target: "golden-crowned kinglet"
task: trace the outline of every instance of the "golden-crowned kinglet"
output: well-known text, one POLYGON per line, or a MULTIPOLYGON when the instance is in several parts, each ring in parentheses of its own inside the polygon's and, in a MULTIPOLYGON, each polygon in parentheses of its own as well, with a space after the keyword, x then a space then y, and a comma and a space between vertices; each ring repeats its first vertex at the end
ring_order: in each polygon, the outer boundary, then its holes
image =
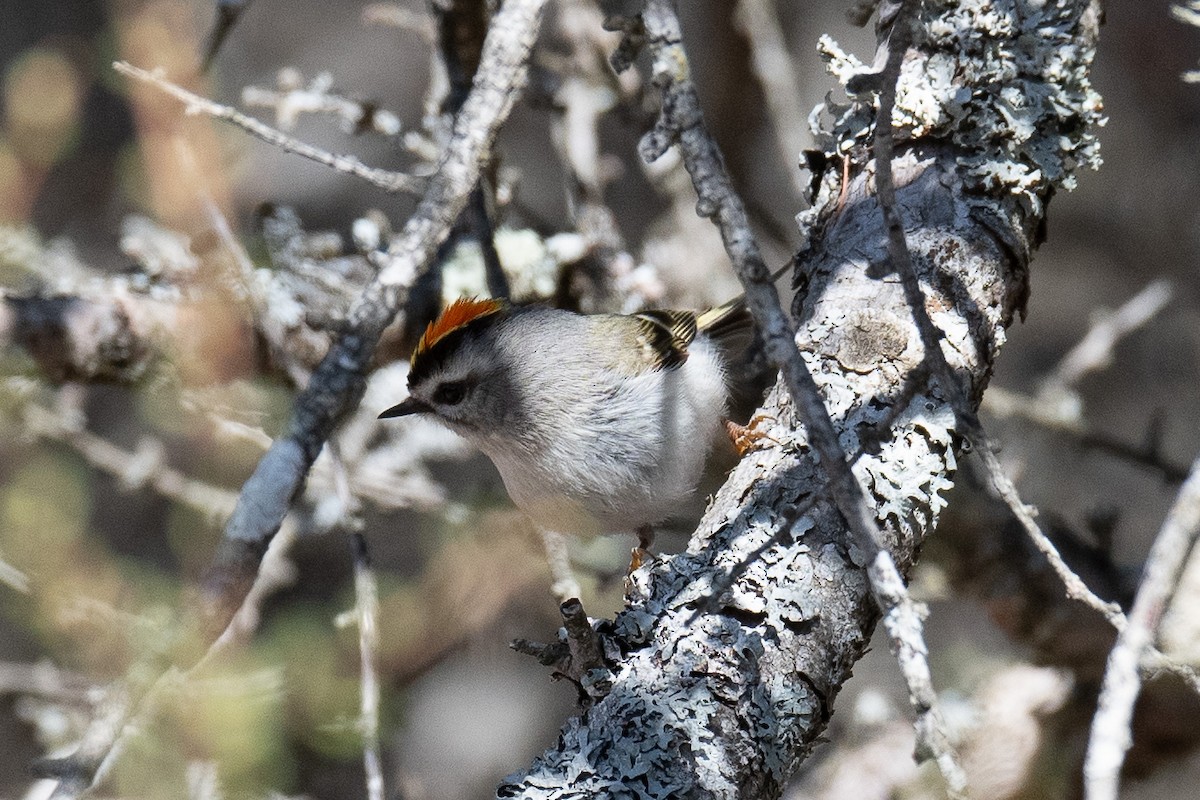
POLYGON ((697 488, 710 452, 723 435, 729 392, 726 382, 726 354, 749 341, 750 317, 740 299, 699 315, 690 312, 657 310, 628 315, 586 315, 543 307, 515 307, 498 300, 459 299, 425 330, 413 354, 408 379, 410 398, 380 414, 381 419, 427 412, 478 447, 494 462, 514 503, 544 529, 565 533, 641 531, 673 515, 697 488))

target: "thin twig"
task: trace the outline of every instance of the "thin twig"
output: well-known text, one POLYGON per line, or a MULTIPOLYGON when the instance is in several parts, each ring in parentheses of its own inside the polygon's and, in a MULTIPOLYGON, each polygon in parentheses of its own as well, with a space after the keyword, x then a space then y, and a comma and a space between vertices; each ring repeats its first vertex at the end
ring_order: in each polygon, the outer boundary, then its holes
POLYGON ((327 446, 332 467, 334 492, 339 509, 336 526, 348 531, 353 561, 355 593, 355 605, 352 618, 359 634, 360 674, 360 709, 358 728, 363 740, 363 760, 368 800, 383 800, 386 792, 382 769, 379 714, 380 704, 380 684, 377 667, 379 638, 378 627, 379 608, 378 585, 371 565, 367 543, 361 532, 361 521, 358 517, 358 503, 351 491, 349 477, 340 446, 334 439, 327 446))
POLYGON ((285 68, 278 73, 276 89, 247 86, 242 90, 242 102, 245 107, 273 109, 276 123, 283 131, 294 128, 301 114, 324 114, 340 119, 342 128, 346 133, 358 134, 369 130, 386 137, 399 137, 403 132, 401 121, 394 113, 381 108, 373 102, 348 98, 333 91, 333 76, 327 72, 319 73, 307 86, 303 85, 303 77, 297 69, 285 68))
POLYGON ((1056 398, 1073 392, 1075 385, 1089 373, 1111 365, 1114 347, 1123 337, 1140 328, 1153 318, 1170 302, 1173 292, 1170 282, 1161 278, 1149 284, 1115 311, 1104 313, 1094 320, 1086 335, 1064 356, 1039 389, 1039 398, 1056 398))
POLYGON ((0 558, 0 584, 3 584, 14 590, 23 594, 27 594, 31 591, 28 576, 20 570, 10 564, 2 558, 0 558))
MULTIPOLYGON (((481 49, 488 16, 487 4, 465 0, 452 0, 444 5, 433 4, 432 8, 437 19, 438 45, 436 52, 441 55, 448 80, 448 90, 444 99, 442 117, 448 121, 458 113, 466 99, 480 64, 481 49)), ((488 291, 494 297, 508 297, 510 293, 508 282, 496 248, 494 228, 491 211, 495 194, 488 179, 490 163, 481 165, 480 175, 464 210, 443 249, 451 249, 458 237, 469 234, 479 243, 488 291)))
POLYGON ((116 71, 158 88, 185 104, 187 114, 205 114, 228 122, 269 144, 366 181, 389 192, 420 192, 426 183, 424 178, 367 166, 355 157, 331 153, 303 142, 233 108, 213 101, 189 91, 166 79, 162 69, 146 70, 119 60, 112 65, 116 71))
POLYGON ((377 668, 379 635, 378 630, 379 603, 377 582, 371 566, 365 539, 359 531, 350 533, 354 558, 355 616, 359 633, 360 665, 360 709, 359 726, 363 741, 363 756, 368 800, 383 800, 385 794, 380 741, 380 685, 377 668))
POLYGON ((1009 418, 1018 417, 1032 423, 1072 437, 1083 448, 1099 451, 1113 457, 1146 467, 1159 473, 1165 482, 1177 485, 1182 483, 1188 475, 1188 468, 1167 458, 1159 452, 1152 441, 1145 444, 1130 444, 1104 432, 1090 428, 1080 418, 1076 411, 1061 404, 1041 402, 1038 397, 1017 392, 998 386, 990 386, 983 399, 982 409, 995 416, 1009 418))
POLYGON ((142 440, 137 451, 130 452, 39 405, 31 402, 24 407, 23 415, 28 430, 40 437, 67 445, 80 454, 89 464, 119 479, 126 489, 133 490, 146 486, 163 496, 201 513, 209 519, 220 522, 228 518, 236 502, 236 493, 188 477, 164 463, 163 447, 160 442, 147 438, 142 440))
POLYGON ((363 23, 391 27, 414 33, 427 43, 433 45, 437 37, 436 25, 427 12, 415 11, 404 8, 397 2, 375 2, 364 7, 361 16, 363 23))
POLYGON ((594 700, 602 697, 610 691, 612 686, 612 673, 605 662, 599 637, 585 611, 581 602, 576 598, 571 598, 560 605, 570 657, 570 673, 587 695, 594 700))
MULTIPOLYGON (((888 251, 893 267, 898 274, 920 335, 927 362, 949 400, 960 427, 982 458, 994 489, 1008 506, 1036 547, 1045 557, 1064 585, 1068 596, 1096 610, 1122 634, 1128 623, 1118 605, 1100 599, 1065 562, 1050 539, 1035 521, 1032 508, 1023 503, 1015 486, 1005 473, 985 430, 970 405, 963 387, 950 366, 940 345, 944 336, 929 317, 923 292, 907 246, 903 224, 896 206, 892 167, 894 147, 892 113, 902 60, 911 35, 907 16, 914 0, 906 0, 892 23, 888 60, 883 71, 875 133, 876 180, 877 192, 888 236, 888 251)), ((1104 327, 1104 332, 1092 337, 1088 347, 1077 347, 1062 374, 1075 380, 1089 369, 1102 365, 1120 333, 1141 324, 1166 302, 1163 286, 1144 293, 1134 309, 1104 327)), ((1186 675, 1191 671, 1180 665, 1172 665, 1172 670, 1186 675)))
POLYGON ((1119 634, 1109 655, 1096 713, 1093 719, 1084 767, 1084 787, 1087 800, 1117 800, 1122 764, 1132 743, 1131 728, 1134 707, 1141 687, 1140 665, 1154 641, 1161 618, 1177 588, 1180 575, 1200 533, 1200 459, 1197 459, 1187 480, 1181 488, 1143 567, 1143 576, 1125 627, 1119 634))
POLYGON ((307 383, 309 372, 286 346, 280 325, 271 312, 271 308, 264 294, 257 286, 253 261, 233 231, 224 213, 204 184, 192 149, 182 137, 178 142, 179 159, 191 172, 190 179, 199 204, 204 211, 218 240, 227 252, 234 267, 224 269, 228 281, 248 306, 256 329, 266 342, 273 360, 286 371, 294 386, 301 387, 307 383))
POLYGON ((920 635, 920 617, 907 593, 873 512, 849 464, 819 390, 796 345, 794 329, 784 313, 770 275, 753 236, 743 204, 726 173, 720 152, 705 127, 696 90, 690 80, 679 21, 673 0, 649 0, 642 19, 654 56, 655 79, 663 89, 663 110, 655 129, 643 139, 640 148, 644 160, 654 161, 676 140, 699 199, 698 210, 715 219, 736 272, 743 285, 748 305, 763 336, 766 354, 780 371, 829 480, 826 485, 847 522, 857 544, 871 555, 867 570, 875 599, 888 624, 889 630, 918 638, 894 641, 902 670, 919 716, 918 733, 928 733, 922 745, 935 756, 953 796, 961 796, 966 779, 950 747, 928 676, 928 664, 921 670, 919 655, 926 650, 920 635))
MULTIPOLYGON (((42 763, 41 769, 60 780, 54 798, 76 798, 87 792, 111 770, 123 753, 126 741, 152 712, 162 691, 184 676, 178 670, 165 668, 161 654, 151 654, 129 674, 143 677, 116 682, 109 688, 72 756, 42 763)), ((118 478, 129 490, 147 486, 160 494, 221 522, 230 515, 236 502, 236 494, 186 477, 163 463, 162 445, 145 439, 138 452, 129 452, 84 429, 81 420, 69 420, 31 401, 23 410, 27 428, 38 436, 70 446, 91 465, 118 478)), ((263 566, 238 611, 193 670, 202 668, 219 652, 257 627, 258 610, 266 596, 293 577, 284 554, 295 536, 295 526, 286 520, 263 560, 263 566)))
MULTIPOLYGON (((1064 560, 1054 543, 1035 520, 1036 508, 1023 502, 1015 486, 1007 476, 993 449, 987 448, 979 451, 995 493, 1008 507, 1033 545, 1044 557, 1063 585, 1066 596, 1091 608, 1099 614, 1120 634, 1128 626, 1128 619, 1117 603, 1106 601, 1095 593, 1064 560)), ((1176 675, 1200 694, 1200 675, 1195 668, 1170 658, 1151 645, 1147 650, 1140 669, 1143 678, 1148 679, 1161 672, 1176 675)))
POLYGON ((781 371, 791 397, 830 478, 830 491, 856 539, 873 554, 883 548, 883 537, 863 492, 852 472, 818 388, 796 344, 794 328, 784 312, 770 272, 752 234, 744 205, 731 184, 718 148, 704 124, 697 91, 691 79, 674 0, 648 0, 643 18, 648 39, 654 53, 655 80, 663 87, 662 113, 653 131, 644 137, 639 147, 643 160, 656 161, 673 143, 678 143, 698 198, 697 211, 714 219, 738 278, 744 287, 746 302, 762 335, 767 356, 781 371))
POLYGON ((44 761, 38 766, 47 776, 59 779, 51 800, 74 800, 85 795, 108 776, 123 756, 129 740, 144 728, 144 722, 155 714, 159 703, 169 689, 176 689, 192 677, 201 673, 229 647, 256 628, 262 604, 268 596, 294 576, 287 561, 287 553, 295 539, 297 526, 285 523, 279 535, 273 539, 254 583, 228 625, 189 670, 163 666, 161 655, 153 654, 128 672, 128 677, 110 685, 74 752, 65 758, 44 761))
POLYGON ((92 705, 97 702, 98 688, 93 681, 83 675, 61 669, 48 661, 41 661, 33 664, 6 662, 0 662, 0 696, 9 695, 33 696, 47 699, 56 703, 92 705))
MULTIPOLYGON (((926 313, 924 296, 911 256, 897 205, 892 170, 894 151, 892 117, 903 60, 911 40, 911 15, 915 5, 911 0, 905 0, 892 22, 887 49, 887 59, 882 75, 874 138, 877 195, 887 235, 887 251, 893 268, 899 275, 923 345, 926 360, 934 362, 934 373, 959 417, 972 415, 967 400, 941 349, 942 336, 926 313)), ((918 748, 927 747, 936 761, 951 796, 960 797, 966 795, 966 776, 953 749, 938 707, 924 648, 923 628, 918 617, 909 628, 911 657, 906 660, 901 649, 899 660, 917 716, 918 748)), ((888 629, 893 635, 893 648, 902 648, 904 628, 888 629)), ((896 608, 909 608, 913 603, 906 593, 896 595, 896 608)))

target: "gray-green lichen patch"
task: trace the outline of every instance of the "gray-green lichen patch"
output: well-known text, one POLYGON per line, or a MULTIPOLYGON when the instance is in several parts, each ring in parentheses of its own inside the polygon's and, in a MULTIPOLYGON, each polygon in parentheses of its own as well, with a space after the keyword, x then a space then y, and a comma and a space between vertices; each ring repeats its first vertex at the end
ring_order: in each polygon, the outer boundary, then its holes
MULTIPOLYGON (((1088 78, 1094 51, 1088 29, 1098 25, 1098 11, 1089 0, 929 0, 919 5, 912 46, 902 65, 892 122, 898 143, 941 142, 955 145, 966 188, 993 195, 1017 195, 1028 212, 1038 213, 1050 187, 1074 188, 1076 169, 1100 165, 1099 143, 1094 129, 1104 124, 1101 99, 1088 78)), ((878 82, 864 79, 872 70, 844 52, 828 37, 823 37, 818 48, 830 71, 846 89, 849 101, 841 104, 829 98, 812 116, 814 132, 826 153, 847 153, 855 145, 869 145, 876 110, 878 82)))

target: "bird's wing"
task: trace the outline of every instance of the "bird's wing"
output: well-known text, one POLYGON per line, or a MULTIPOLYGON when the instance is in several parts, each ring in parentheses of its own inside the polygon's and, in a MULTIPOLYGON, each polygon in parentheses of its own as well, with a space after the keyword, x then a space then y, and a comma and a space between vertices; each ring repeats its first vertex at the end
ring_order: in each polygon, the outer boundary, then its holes
POLYGON ((704 312, 697 317, 697 328, 715 342, 727 354, 740 354, 750 345, 753 333, 753 319, 744 302, 744 295, 704 312))
POLYGON ((637 340, 640 359, 646 367, 657 370, 678 368, 687 360, 688 350, 697 333, 697 318, 693 312, 676 310, 648 310, 632 315, 632 319, 637 323, 637 340))

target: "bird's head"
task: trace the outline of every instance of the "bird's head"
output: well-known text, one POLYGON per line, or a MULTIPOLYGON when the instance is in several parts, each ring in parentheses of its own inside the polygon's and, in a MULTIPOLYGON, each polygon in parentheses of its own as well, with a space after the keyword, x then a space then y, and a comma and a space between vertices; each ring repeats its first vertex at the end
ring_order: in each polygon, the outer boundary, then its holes
POLYGON ((382 412, 380 418, 390 418, 416 414, 432 414, 456 432, 473 439, 502 430, 511 415, 512 398, 504 365, 506 360, 498 345, 495 329, 509 314, 509 307, 500 300, 459 299, 452 304, 427 327, 412 355, 408 379, 409 397, 401 403, 382 412))

